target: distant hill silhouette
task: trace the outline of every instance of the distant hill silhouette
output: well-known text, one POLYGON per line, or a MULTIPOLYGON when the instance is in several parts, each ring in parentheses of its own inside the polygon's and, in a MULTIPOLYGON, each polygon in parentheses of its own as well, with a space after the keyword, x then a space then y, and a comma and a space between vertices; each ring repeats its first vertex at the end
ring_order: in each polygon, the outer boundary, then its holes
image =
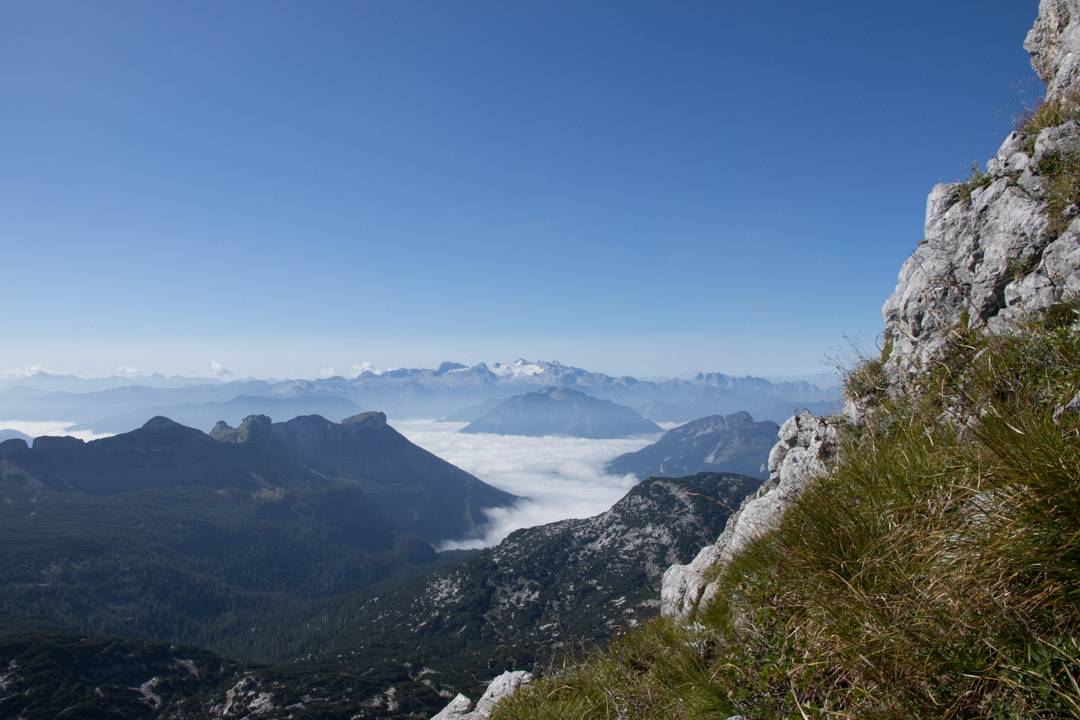
POLYGON ((676 477, 701 472, 719 472, 736 473, 763 479, 767 476, 767 464, 769 453, 777 438, 778 425, 772 421, 755 422, 750 413, 741 412, 728 415, 714 415, 697 419, 668 431, 656 442, 640 450, 619 456, 608 464, 608 471, 614 474, 633 474, 642 479, 652 476, 676 477))
POLYGON ((504 401, 463 428, 461 432, 536 436, 561 435, 589 438, 613 438, 648 433, 659 432, 661 428, 631 408, 617 404, 609 400, 602 400, 568 388, 550 387, 539 391, 516 396, 504 401))

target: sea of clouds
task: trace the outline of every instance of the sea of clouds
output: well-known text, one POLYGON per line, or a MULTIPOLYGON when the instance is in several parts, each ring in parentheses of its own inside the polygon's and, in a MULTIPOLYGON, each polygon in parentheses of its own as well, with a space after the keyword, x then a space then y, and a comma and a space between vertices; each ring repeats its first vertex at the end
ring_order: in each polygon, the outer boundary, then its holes
POLYGON ((492 485, 508 492, 528 498, 512 506, 488 511, 489 523, 483 538, 449 541, 442 544, 440 550, 474 548, 495 545, 515 530, 570 518, 588 517, 606 511, 639 481, 634 477, 610 475, 603 470, 606 462, 621 454, 639 449, 656 439, 656 435, 606 440, 598 440, 563 437, 532 437, 458 433, 465 423, 425 421, 397 421, 393 426, 413 442, 492 485))
POLYGON ((109 434, 102 434, 89 431, 75 431, 69 430, 73 423, 66 421, 35 421, 13 420, 0 420, 0 430, 14 430, 34 438, 41 436, 72 436, 87 441, 109 436, 109 434))

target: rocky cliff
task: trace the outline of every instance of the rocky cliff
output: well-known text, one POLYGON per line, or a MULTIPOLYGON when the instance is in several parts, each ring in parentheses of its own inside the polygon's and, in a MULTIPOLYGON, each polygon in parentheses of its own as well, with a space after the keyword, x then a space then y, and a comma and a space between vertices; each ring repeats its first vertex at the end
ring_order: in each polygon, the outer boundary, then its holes
POLYGON ((940 355, 952 330, 959 325, 1000 331, 1080 291, 1080 232, 1076 171, 1080 148, 1077 77, 1080 72, 1080 0, 1043 0, 1037 19, 1025 42, 1034 68, 1047 85, 1045 104, 1020 122, 987 165, 968 182, 938 184, 927 200, 924 238, 901 270, 897 288, 884 307, 886 357, 884 367, 888 384, 902 384, 940 355))
POLYGON ((973 328, 998 332, 1045 314, 1059 304, 1080 296, 1080 0, 1042 0, 1037 19, 1025 42, 1034 68, 1047 86, 1045 102, 1020 121, 992 159, 968 181, 934 186, 927 201, 924 238, 900 271, 896 289, 884 304, 884 340, 881 360, 869 362, 869 382, 849 383, 845 418, 819 418, 805 412, 785 422, 769 459, 769 480, 733 514, 717 543, 704 547, 689 565, 673 565, 665 574, 662 589, 662 614, 683 618, 714 594, 706 570, 729 561, 747 542, 772 528, 805 487, 830 466, 838 451, 837 424, 862 421, 878 393, 895 393, 943 355, 953 334, 973 328))

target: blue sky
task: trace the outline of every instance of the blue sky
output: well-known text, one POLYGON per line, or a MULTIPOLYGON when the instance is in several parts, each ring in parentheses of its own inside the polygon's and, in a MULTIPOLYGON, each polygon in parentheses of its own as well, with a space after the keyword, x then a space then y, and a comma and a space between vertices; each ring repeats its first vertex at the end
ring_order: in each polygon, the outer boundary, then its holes
POLYGON ((974 161, 990 157, 1020 111, 1042 91, 1020 44, 1036 12, 1035 0, 687 2, 619 2, 8 2, 0 5, 0 220, 5 338, 0 347, 0 370, 30 365, 99 375, 120 366, 177 372, 203 371, 214 360, 240 374, 309 376, 358 364, 427 366, 445 358, 470 361, 551 358, 614 373, 661 375, 702 369, 778 376, 820 371, 853 340, 869 346, 881 329, 880 307, 921 233, 926 193, 935 182, 963 177, 974 161))

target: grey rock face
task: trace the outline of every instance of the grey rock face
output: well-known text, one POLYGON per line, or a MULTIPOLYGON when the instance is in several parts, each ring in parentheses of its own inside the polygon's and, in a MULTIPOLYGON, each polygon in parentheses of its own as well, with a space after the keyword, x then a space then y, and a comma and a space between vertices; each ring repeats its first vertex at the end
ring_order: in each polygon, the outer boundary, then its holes
POLYGON ((1031 54, 1033 68, 1047 84, 1047 96, 1060 97, 1076 87, 1080 68, 1080 0, 1041 0, 1038 16, 1027 36, 1023 47, 1031 54))
POLYGON ((491 716, 497 703, 512 694, 521 686, 531 681, 533 676, 525 671, 506 671, 491 681, 483 695, 471 711, 471 701, 463 695, 459 694, 441 711, 432 718, 432 720, 488 720, 491 716))
POLYGON ((688 565, 672 565, 664 574, 661 591, 661 613, 667 617, 685 618, 715 595, 716 585, 705 580, 709 568, 727 563, 752 540, 774 528, 783 514, 794 502, 813 479, 826 472, 837 451, 837 429, 831 420, 804 413, 789 419, 779 430, 779 439, 769 456, 770 479, 743 502, 737 512, 729 518, 724 531, 715 544, 704 547, 688 565))
MULTIPOLYGON (((961 195, 961 184, 940 184, 933 189, 927 203, 924 240, 901 269, 896 290, 884 305, 885 332, 894 347, 884 369, 891 384, 902 384, 940 356, 953 329, 966 317, 968 326, 1002 330, 1027 317, 1036 316, 1054 304, 1080 294, 1080 226, 1073 211, 1071 224, 1055 238, 1048 233, 1050 214, 1047 178, 1040 174, 1041 161, 1052 155, 1065 156, 1080 150, 1080 125, 1072 122, 1042 130, 1035 138, 1013 131, 988 165, 987 185, 973 189, 967 201, 961 195), (1033 155, 1024 151, 1034 143, 1033 155)), ((1043 0, 1037 20, 1025 43, 1037 72, 1048 83, 1047 98, 1065 98, 1080 88, 1080 0, 1043 0)))

